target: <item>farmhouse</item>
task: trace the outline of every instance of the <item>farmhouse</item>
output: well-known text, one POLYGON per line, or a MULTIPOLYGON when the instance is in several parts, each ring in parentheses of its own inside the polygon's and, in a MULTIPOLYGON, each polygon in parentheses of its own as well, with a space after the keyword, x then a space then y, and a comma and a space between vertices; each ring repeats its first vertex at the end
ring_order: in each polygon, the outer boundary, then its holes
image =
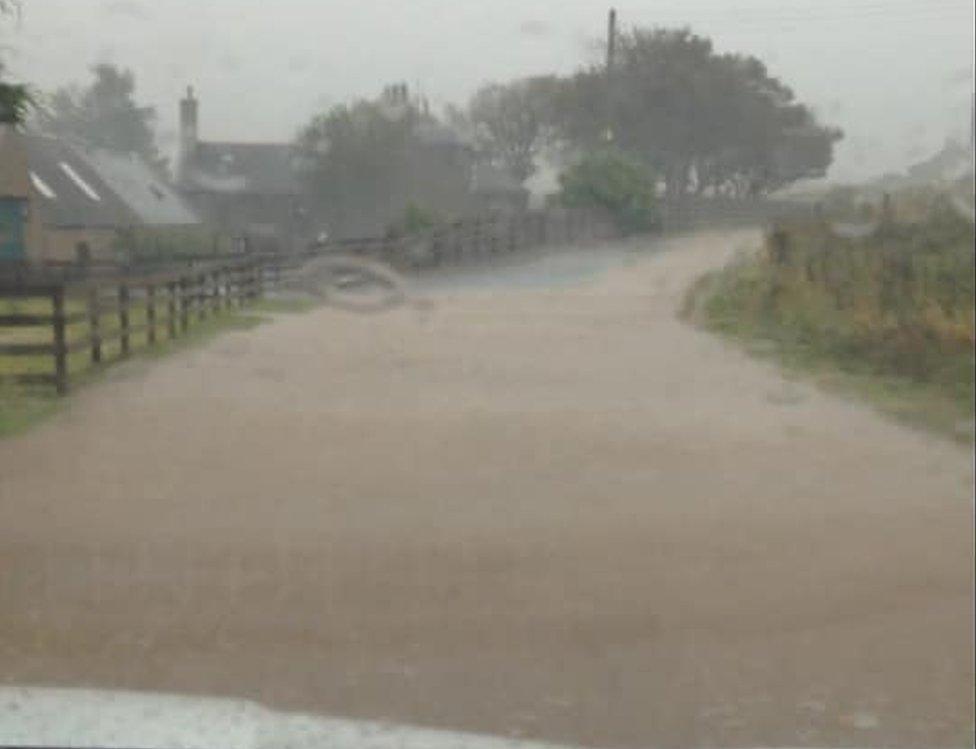
POLYGON ((120 243, 124 231, 141 228, 197 227, 200 222, 195 214, 152 168, 136 155, 96 149, 81 143, 39 134, 20 134, 8 128, 0 133, 0 211, 5 236, 16 237, 3 244, 2 256, 7 260, 39 262, 64 262, 114 258, 123 248, 120 243))

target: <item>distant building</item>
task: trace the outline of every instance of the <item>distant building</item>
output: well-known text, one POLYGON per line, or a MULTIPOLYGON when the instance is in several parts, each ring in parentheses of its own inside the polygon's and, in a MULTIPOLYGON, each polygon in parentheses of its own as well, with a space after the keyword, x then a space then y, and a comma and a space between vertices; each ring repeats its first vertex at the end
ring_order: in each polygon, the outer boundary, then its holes
POLYGON ((425 99, 411 96, 406 84, 395 84, 386 88, 381 98, 391 113, 413 111, 419 115, 414 133, 416 146, 410 162, 408 179, 410 199, 438 213, 456 216, 484 213, 522 211, 528 207, 529 191, 506 171, 481 160, 471 134, 459 132, 456 128, 439 122, 430 116, 429 107, 425 99))
POLYGON ((0 125, 0 262, 23 260, 27 255, 30 191, 26 154, 20 141, 20 136, 10 125, 0 125))
POLYGON ((200 103, 191 87, 180 103, 180 142, 176 178, 177 189, 207 224, 222 232, 287 248, 298 246, 327 226, 335 236, 378 235, 402 218, 410 202, 437 215, 458 217, 489 210, 520 210, 526 205, 528 194, 521 186, 489 169, 476 169, 476 154, 471 142, 453 128, 435 121, 424 98, 412 94, 405 83, 387 86, 378 99, 388 118, 413 117, 414 122, 412 146, 401 171, 382 192, 366 200, 350 199, 347 204, 315 205, 306 191, 301 160, 292 144, 205 141, 200 138, 200 103))
POLYGON ((971 179, 974 171, 974 160, 972 147, 965 145, 954 139, 948 139, 941 150, 927 159, 911 166, 907 171, 907 177, 910 182, 953 182, 967 178, 971 179))
POLYGON ((492 165, 482 163, 475 166, 472 172, 471 189, 478 211, 490 213, 499 212, 506 213, 525 211, 529 206, 530 191, 515 179, 508 171, 492 165))
POLYGON ((19 134, 8 130, 0 136, 0 184, 14 187, 20 195, 22 216, 21 242, 18 252, 7 248, 8 259, 38 261, 69 261, 116 257, 121 232, 140 227, 169 228, 199 226, 199 219, 174 191, 139 156, 91 148, 83 144, 38 134, 19 134))
POLYGON ((286 143, 203 142, 199 137, 200 105, 191 87, 180 104, 180 148, 177 167, 177 189, 203 219, 220 231, 239 236, 261 237, 279 244, 291 244, 309 231, 298 164, 292 146, 286 143))

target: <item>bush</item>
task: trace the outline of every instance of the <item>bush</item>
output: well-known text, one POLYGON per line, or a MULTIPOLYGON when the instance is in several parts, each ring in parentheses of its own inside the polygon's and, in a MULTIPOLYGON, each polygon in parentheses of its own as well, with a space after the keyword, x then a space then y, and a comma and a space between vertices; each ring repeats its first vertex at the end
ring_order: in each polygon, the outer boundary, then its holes
POLYGON ((955 404, 956 418, 972 419, 975 356, 973 225, 935 199, 923 219, 907 222, 899 218, 867 236, 855 238, 836 237, 824 223, 791 224, 768 234, 765 252, 743 259, 711 277, 700 308, 712 329, 739 336, 771 340, 788 352, 821 361, 830 361, 842 371, 899 379, 955 404))
POLYGON ((407 236, 424 233, 432 229, 440 223, 439 216, 412 201, 406 205, 402 218, 390 224, 387 228, 386 233, 388 237, 407 236))
POLYGON ((609 211, 624 233, 636 233, 649 231, 657 227, 659 223, 655 202, 654 182, 647 170, 617 153, 608 151, 591 154, 561 174, 559 179, 561 187, 559 202, 566 207, 599 208, 609 211))

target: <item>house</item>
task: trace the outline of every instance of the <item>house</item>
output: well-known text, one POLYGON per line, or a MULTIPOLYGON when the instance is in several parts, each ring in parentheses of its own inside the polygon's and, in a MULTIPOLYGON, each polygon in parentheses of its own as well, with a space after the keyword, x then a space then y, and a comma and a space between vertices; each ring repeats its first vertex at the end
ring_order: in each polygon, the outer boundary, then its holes
MULTIPOLYGON (((425 118, 418 123, 415 134, 415 147, 409 167, 413 198, 442 214, 460 216, 471 213, 475 206, 472 197, 471 186, 474 164, 474 150, 472 144, 452 127, 425 118)), ((426 114, 426 102, 424 108, 426 114)))
POLYGON ((967 178, 971 180, 974 169, 974 153, 972 148, 952 138, 946 140, 942 149, 931 157, 909 167, 907 171, 908 181, 914 183, 953 183, 967 178))
POLYGON ((205 221, 219 230, 232 235, 262 238, 279 246, 292 246, 311 231, 304 206, 302 185, 296 156, 291 145, 286 143, 254 143, 203 141, 199 138, 200 105, 191 86, 180 104, 180 147, 177 166, 177 189, 205 221))
POLYGON ((22 146, 20 135, 9 125, 0 125, 0 262, 21 260, 26 257, 29 213, 30 190, 26 154, 22 146))
POLYGON ((486 163, 479 163, 472 170, 471 190, 479 213, 518 213, 526 210, 529 205, 530 191, 520 183, 506 170, 486 163))
POLYGON ((410 201, 439 215, 459 217, 474 214, 521 212, 528 208, 529 191, 506 170, 490 163, 478 152, 473 134, 440 122, 431 117, 428 104, 424 98, 411 95, 406 84, 395 84, 385 89, 380 99, 391 117, 414 112, 413 146, 406 161, 405 188, 395 209, 402 212, 403 202, 410 201))
POLYGON ((23 219, 22 246, 17 259, 38 262, 110 259, 117 256, 123 232, 140 227, 157 229, 199 227, 199 219, 173 190, 138 156, 91 148, 81 143, 39 134, 13 134, 8 131, 3 136, 5 147, 0 169, 27 204, 21 206, 23 219))

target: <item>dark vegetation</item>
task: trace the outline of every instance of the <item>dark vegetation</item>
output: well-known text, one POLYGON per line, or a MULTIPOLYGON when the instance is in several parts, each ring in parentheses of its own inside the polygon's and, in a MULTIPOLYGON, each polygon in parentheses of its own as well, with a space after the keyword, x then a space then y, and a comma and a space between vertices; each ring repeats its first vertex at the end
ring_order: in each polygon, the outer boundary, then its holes
POLYGON ((702 281, 691 300, 709 328, 750 341, 767 340, 789 363, 840 376, 896 414, 971 439, 974 404, 974 226, 950 207, 944 197, 930 197, 924 207, 912 199, 913 210, 903 209, 911 218, 900 217, 896 210, 865 237, 838 237, 829 221, 779 226, 768 234, 762 252, 746 256, 702 281))
POLYGON ((167 160, 161 156, 155 141, 155 123, 157 116, 154 108, 138 104, 135 98, 136 82, 133 72, 108 64, 98 64, 91 69, 93 80, 88 86, 71 85, 60 88, 41 102, 37 109, 37 124, 49 133, 87 143, 96 147, 138 154, 151 165, 164 172, 167 160))
MULTIPOLYGON (((471 194, 473 170, 483 164, 507 174, 514 188, 526 182, 546 160, 567 170, 565 203, 609 207, 631 232, 652 226, 647 192, 673 200, 686 196, 760 197, 802 179, 825 174, 841 131, 818 122, 810 108, 796 100, 792 90, 753 56, 716 53, 711 41, 686 29, 633 28, 618 35, 616 64, 587 66, 568 76, 546 75, 484 85, 464 107, 449 107, 443 118, 432 112, 426 100, 399 84, 388 87, 380 97, 338 105, 311 118, 295 140, 296 160, 303 172, 309 205, 334 235, 360 235, 402 222, 407 209, 450 221, 477 212, 482 207, 471 194)), ((94 66, 89 84, 66 86, 37 99, 35 124, 48 131, 105 147, 137 153, 162 171, 167 166, 155 142, 156 111, 137 102, 136 82, 131 71, 108 64, 94 66)), ((0 81, 0 120, 23 123, 32 99, 26 86, 0 81)), ((18 0, 0 0, 0 15, 17 15, 18 0)))
POLYGON ((624 156, 610 149, 604 149, 588 155, 567 169, 560 177, 560 202, 567 207, 596 207, 604 210, 613 217, 620 228, 625 234, 645 232, 655 228, 659 222, 653 183, 646 170, 624 156))
MULTIPOLYGON (((0 59, 0 125, 20 125, 25 121, 28 115, 32 101, 32 96, 28 87, 23 84, 11 83, 4 81, 4 67, 0 59)), ((19 11, 19 3, 15 0, 0 0, 0 21, 3 17, 13 15, 19 11)))
POLYGON ((563 165, 572 188, 563 198, 575 206, 587 198, 603 208, 620 181, 641 183, 637 192, 611 200, 629 230, 653 225, 642 206, 648 184, 651 194, 678 201, 686 195, 759 198, 802 179, 824 175, 832 160, 834 144, 843 136, 839 130, 819 123, 809 107, 797 101, 790 88, 769 73, 762 61, 750 56, 715 53, 711 41, 687 30, 635 29, 620 36, 618 62, 611 76, 603 65, 582 69, 572 76, 539 76, 483 86, 465 107, 449 107, 443 122, 431 113, 424 100, 389 95, 335 107, 314 119, 302 132, 297 145, 307 171, 309 188, 316 204, 330 208, 332 224, 341 224, 365 205, 380 207, 387 219, 401 215, 409 203, 455 217, 467 207, 451 199, 474 164, 486 164, 505 172, 519 185, 531 177, 545 160, 563 165), (445 132, 446 124, 459 140, 430 147, 429 135, 445 132), (438 194, 423 194, 417 186, 440 181, 451 188, 438 194), (432 165, 448 155, 452 167, 439 170, 432 165), (581 176, 597 180, 588 189, 577 188, 581 176))

